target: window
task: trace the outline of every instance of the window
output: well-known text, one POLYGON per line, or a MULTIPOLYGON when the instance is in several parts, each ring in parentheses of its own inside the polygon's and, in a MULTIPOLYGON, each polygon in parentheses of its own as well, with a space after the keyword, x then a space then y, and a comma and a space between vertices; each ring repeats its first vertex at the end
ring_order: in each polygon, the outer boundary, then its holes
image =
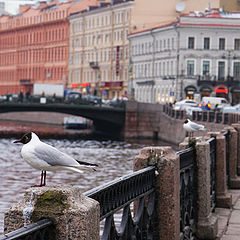
POLYGON ((223 61, 219 62, 218 63, 218 78, 219 80, 223 80, 225 76, 225 62, 223 61))
POLYGON ((188 60, 187 63, 187 76, 193 76, 194 74, 194 60, 188 60))
POLYGON ((204 49, 210 49, 210 38, 204 38, 204 49))
POLYGON ((234 62, 233 69, 233 75, 234 79, 237 78, 235 79, 240 79, 240 62, 234 62))
POLYGON ((234 50, 240 50, 240 39, 235 39, 234 44, 234 50))
POLYGON ((194 49, 194 37, 189 37, 188 40, 188 49, 194 49))
POLYGON ((210 71, 210 61, 206 60, 204 61, 203 62, 203 72, 202 73, 204 76, 209 75, 210 71))
POLYGON ((219 41, 219 50, 225 50, 225 38, 220 38, 219 41))

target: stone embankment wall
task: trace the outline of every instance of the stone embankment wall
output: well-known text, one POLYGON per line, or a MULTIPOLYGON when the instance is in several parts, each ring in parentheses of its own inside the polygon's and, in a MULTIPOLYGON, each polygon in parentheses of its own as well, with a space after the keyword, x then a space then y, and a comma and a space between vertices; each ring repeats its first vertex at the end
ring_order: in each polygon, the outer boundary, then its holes
MULTIPOLYGON (((152 138, 158 139, 174 144, 178 144, 184 140, 186 133, 183 128, 183 123, 187 117, 185 112, 180 115, 173 114, 169 114, 169 112, 166 112, 163 105, 157 104, 141 103, 132 101, 134 102, 127 102, 126 107, 126 114, 124 134, 124 138, 152 138)), ((202 123, 208 131, 219 131, 223 129, 225 125, 221 123, 209 122, 203 122, 202 123)), ((206 134, 203 132, 194 133, 194 136, 202 136, 206 134)))
MULTIPOLYGON (((138 139, 157 139, 174 144, 178 144, 183 141, 186 134, 183 128, 184 121, 187 117, 185 112, 175 112, 171 108, 158 104, 143 103, 132 101, 128 101, 130 102, 126 102, 126 109, 125 126, 123 130, 122 135, 125 139, 133 138, 138 139)), ((71 115, 59 113, 39 112, 24 112, 24 114, 16 112, 10 113, 4 113, 0 114, 0 121, 6 121, 22 123, 30 123, 52 125, 62 125, 64 117, 71 115)), ((198 121, 203 123, 208 131, 219 131, 223 129, 227 124, 238 122, 238 118, 234 118, 232 116, 228 118, 228 122, 218 123, 210 121, 210 118, 206 117, 205 121, 198 121)), ((201 136, 205 134, 204 132, 194 133, 194 136, 201 136)))

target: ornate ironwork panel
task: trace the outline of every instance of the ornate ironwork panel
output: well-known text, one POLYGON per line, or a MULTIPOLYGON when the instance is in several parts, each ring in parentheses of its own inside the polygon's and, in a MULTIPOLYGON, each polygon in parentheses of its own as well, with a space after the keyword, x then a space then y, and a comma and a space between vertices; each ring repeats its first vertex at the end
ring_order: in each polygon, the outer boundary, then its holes
POLYGON ((228 113, 224 113, 224 124, 227 124, 229 119, 229 114, 228 113))
POLYGON ((191 147, 185 150, 177 152, 179 156, 180 160, 180 213, 180 239, 183 240, 191 239, 192 240, 197 239, 195 235, 196 230, 197 214, 197 180, 195 168, 196 164, 195 149, 191 147))
POLYGON ((217 115, 216 123, 217 121, 217 123, 221 123, 222 121, 222 113, 218 112, 217 115))
POLYGON ((208 112, 206 111, 204 111, 202 112, 203 116, 203 121, 207 121, 207 116, 208 112))
POLYGON ((136 172, 135 172, 84 193, 87 196, 96 200, 100 203, 100 218, 101 220, 105 219, 104 230, 101 239, 104 240, 123 240, 134 239, 139 240, 146 239, 158 239, 156 206, 155 189, 155 167, 149 167, 136 172), (119 209, 123 209, 122 217, 120 227, 119 229, 115 226, 114 215, 119 209), (130 204, 135 202, 136 210, 133 218, 130 208, 130 204))
POLYGON ((197 111, 197 119, 195 120, 200 121, 202 120, 202 112, 197 111))
POLYGON ((215 112, 214 111, 210 111, 209 114, 209 122, 214 122, 215 118, 215 112))
POLYGON ((0 237, 1 240, 53 240, 55 239, 54 235, 53 224, 51 220, 47 219, 44 219, 32 224, 30 224, 27 226, 11 232, 0 237), (51 231, 51 236, 50 234, 51 231))
POLYGON ((223 134, 225 137, 226 155, 226 174, 227 186, 229 187, 230 178, 229 173, 229 131, 224 132, 223 134))
POLYGON ((210 145, 210 163, 211 183, 211 188, 210 192, 211 200, 211 210, 213 211, 215 210, 216 200, 216 139, 212 137, 212 138, 209 139, 208 142, 210 145))
POLYGON ((192 114, 192 119, 193 121, 196 120, 196 113, 197 115, 196 111, 193 111, 192 114))

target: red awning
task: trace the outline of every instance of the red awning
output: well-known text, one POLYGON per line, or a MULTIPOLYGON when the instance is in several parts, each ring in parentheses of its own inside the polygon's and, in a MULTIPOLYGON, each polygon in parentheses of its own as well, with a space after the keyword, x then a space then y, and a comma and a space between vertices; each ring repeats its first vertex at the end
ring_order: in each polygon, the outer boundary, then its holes
POLYGON ((216 91, 214 92, 219 93, 228 93, 228 90, 224 88, 219 88, 214 90, 216 91))
POLYGON ((81 87, 85 87, 90 86, 90 83, 81 83, 81 87))
POLYGON ((79 87, 79 83, 73 83, 72 82, 71 87, 79 87))

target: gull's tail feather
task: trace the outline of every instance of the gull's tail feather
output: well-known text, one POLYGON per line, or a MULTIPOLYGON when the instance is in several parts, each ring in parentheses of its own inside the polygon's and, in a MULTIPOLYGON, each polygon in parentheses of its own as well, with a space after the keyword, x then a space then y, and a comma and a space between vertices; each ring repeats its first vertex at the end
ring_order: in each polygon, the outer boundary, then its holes
POLYGON ((99 167, 98 166, 98 164, 90 163, 77 160, 76 160, 80 165, 91 166, 99 167))
POLYGON ((198 130, 203 131, 207 131, 208 129, 203 126, 198 130))
POLYGON ((95 167, 99 167, 99 165, 97 164, 87 162, 79 161, 78 160, 76 161, 80 164, 77 166, 73 166, 79 169, 94 171, 96 171, 95 167))
POLYGON ((81 171, 82 170, 92 171, 96 171, 96 168, 95 170, 94 166, 79 165, 75 166, 72 166, 72 167, 77 169, 81 171))

